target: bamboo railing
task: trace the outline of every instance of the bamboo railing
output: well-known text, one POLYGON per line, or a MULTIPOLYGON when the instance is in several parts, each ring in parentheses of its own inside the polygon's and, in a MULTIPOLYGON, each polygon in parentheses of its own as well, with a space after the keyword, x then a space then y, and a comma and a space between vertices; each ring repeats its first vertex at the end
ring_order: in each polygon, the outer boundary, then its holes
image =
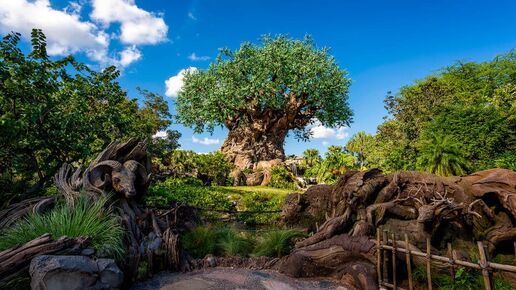
MULTIPOLYGON (((406 290, 398 286, 397 275, 397 253, 405 253, 405 262, 407 270, 408 282, 408 289, 412 290, 415 288, 412 275, 412 256, 424 257, 426 260, 427 286, 429 290, 432 290, 431 261, 434 260, 449 264, 450 274, 454 280, 456 267, 459 266, 480 270, 483 276, 484 286, 485 290, 493 290, 492 270, 496 270, 516 273, 516 266, 489 262, 483 242, 479 241, 477 243, 480 258, 477 264, 475 263, 458 259, 455 254, 450 243, 448 243, 448 256, 433 255, 430 251, 431 247, 429 237, 426 241, 426 252, 411 250, 408 236, 404 234, 404 241, 405 247, 400 247, 397 243, 396 237, 393 233, 391 239, 388 239, 387 232, 377 229, 376 245, 377 249, 377 269, 378 283, 381 289, 393 289, 406 290), (390 276, 388 270, 388 254, 389 250, 392 254, 392 270, 390 276)), ((516 254, 516 242, 515 244, 515 256, 516 254)))

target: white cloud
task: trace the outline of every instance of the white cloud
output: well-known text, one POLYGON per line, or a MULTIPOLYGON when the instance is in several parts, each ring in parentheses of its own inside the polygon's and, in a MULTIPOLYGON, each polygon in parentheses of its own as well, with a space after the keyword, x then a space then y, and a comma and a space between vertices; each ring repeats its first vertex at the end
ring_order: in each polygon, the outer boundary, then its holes
POLYGON ((349 127, 341 127, 337 129, 336 138, 336 139, 341 140, 346 138, 349 137, 349 133, 347 132, 348 128, 349 127))
POLYGON ((100 22, 107 27, 112 23, 120 23, 120 30, 121 32, 120 39, 123 43, 130 44, 155 44, 166 40, 167 36, 168 28, 163 19, 162 16, 153 14, 138 7, 133 0, 92 0, 93 10, 90 15, 91 18, 100 22))
POLYGON ((349 127, 345 127, 331 128, 323 126, 320 121, 316 120, 310 129, 311 134, 311 138, 318 139, 335 139, 340 140, 344 139, 350 135, 347 131, 349 127))
POLYGON ((181 90, 183 86, 184 75, 188 72, 196 72, 198 68, 192 67, 188 67, 190 68, 180 70, 178 74, 169 78, 169 79, 165 81, 166 90, 165 95, 171 97, 177 97, 178 94, 181 90))
POLYGON ((194 53, 192 53, 192 54, 188 56, 188 60, 189 59, 193 61, 206 61, 210 59, 210 57, 208 56, 198 56, 194 53))
POLYGON ((189 12, 188 15, 189 18, 193 20, 197 20, 197 19, 193 14, 192 12, 189 12))
POLYGON ((192 136, 192 141, 193 143, 197 143, 205 145, 213 145, 221 143, 219 139, 212 139, 205 137, 201 139, 197 138, 194 136, 192 136))
POLYGON ((38 0, 34 1, 20 0, 0 0, 0 31, 3 33, 8 33, 12 31, 20 32, 24 37, 29 37, 32 29, 37 28, 42 29, 46 36, 47 40, 47 50, 50 55, 60 55, 74 53, 82 51, 94 60, 101 61, 107 57, 107 51, 110 41, 107 33, 97 27, 94 23, 86 21, 81 21, 79 17, 80 6, 76 3, 72 4, 64 10, 56 10, 51 7, 49 0, 38 0))
POLYGON ((167 132, 165 131, 159 131, 155 133, 152 137, 153 138, 166 138, 167 136, 167 132))
POLYGON ((120 60, 118 61, 121 66, 125 67, 136 61, 140 60, 142 58, 142 54, 141 53, 135 46, 130 46, 132 47, 127 47, 127 48, 120 52, 120 60))
POLYGON ((49 0, 0 0, 0 33, 4 34, 13 31, 20 32, 24 38, 29 38, 32 28, 42 29, 47 39, 47 52, 51 55, 64 55, 84 52, 90 59, 103 65, 115 65, 124 67, 141 59, 142 55, 135 45, 142 44, 155 44, 165 40, 168 28, 164 21, 162 16, 157 16, 136 6, 134 0, 91 0, 93 9, 90 15, 91 20, 82 20, 80 14, 85 1, 72 1, 62 10, 53 9, 49 0), (119 52, 109 50, 111 39, 119 39, 123 43, 129 45, 119 52), (112 22, 120 23, 120 35, 113 34, 110 36, 106 30, 112 22))

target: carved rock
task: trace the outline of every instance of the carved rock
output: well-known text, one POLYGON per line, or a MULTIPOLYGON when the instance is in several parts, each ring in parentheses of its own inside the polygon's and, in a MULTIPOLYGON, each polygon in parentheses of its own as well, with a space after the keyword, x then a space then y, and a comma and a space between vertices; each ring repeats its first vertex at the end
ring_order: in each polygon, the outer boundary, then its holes
POLYGON ((50 290, 99 289, 117 289, 121 287, 123 280, 123 274, 114 261, 110 259, 102 259, 94 260, 88 257, 82 256, 60 256, 42 255, 33 259, 30 265, 31 287, 34 290, 50 290))

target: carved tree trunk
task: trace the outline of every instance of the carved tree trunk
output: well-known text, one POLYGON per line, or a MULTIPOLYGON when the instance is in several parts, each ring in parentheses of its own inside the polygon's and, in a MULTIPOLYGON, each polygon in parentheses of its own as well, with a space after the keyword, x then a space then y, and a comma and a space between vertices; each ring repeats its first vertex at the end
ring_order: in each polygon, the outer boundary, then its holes
POLYGON ((227 138, 222 146, 221 150, 237 167, 242 169, 247 168, 252 168, 255 163, 263 160, 284 159, 285 155, 283 145, 288 131, 287 127, 278 124, 261 126, 254 124, 250 127, 240 127, 230 130, 227 138))

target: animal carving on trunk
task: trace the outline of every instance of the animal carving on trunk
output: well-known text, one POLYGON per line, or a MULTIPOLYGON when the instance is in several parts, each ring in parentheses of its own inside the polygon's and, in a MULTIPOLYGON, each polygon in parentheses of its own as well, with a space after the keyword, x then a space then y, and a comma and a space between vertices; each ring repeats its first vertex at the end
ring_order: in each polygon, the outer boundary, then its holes
POLYGON ((95 198, 102 194, 109 192, 115 193, 117 197, 129 199, 138 199, 145 193, 149 184, 150 176, 150 163, 146 154, 146 144, 135 139, 131 139, 125 143, 113 142, 102 152, 98 156, 84 171, 82 167, 75 169, 66 162, 55 176, 56 185, 64 195, 71 204, 81 191, 95 198))
POLYGON ((110 185, 114 191, 121 194, 126 198, 132 198, 136 197, 139 187, 147 185, 150 175, 148 175, 145 166, 134 160, 129 160, 123 163, 123 164, 117 161, 108 160, 99 163, 93 168, 88 177, 93 185, 98 188, 105 188, 110 185))

